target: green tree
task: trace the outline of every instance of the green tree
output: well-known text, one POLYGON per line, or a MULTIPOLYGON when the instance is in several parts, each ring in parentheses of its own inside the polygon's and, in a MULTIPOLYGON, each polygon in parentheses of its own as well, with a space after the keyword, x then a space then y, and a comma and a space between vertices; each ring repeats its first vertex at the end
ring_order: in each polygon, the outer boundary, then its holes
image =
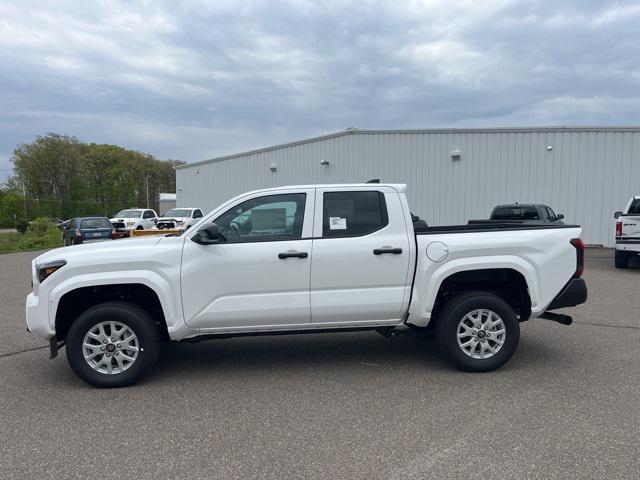
POLYGON ((50 133, 39 137, 32 143, 19 145, 14 151, 12 159, 15 175, 8 182, 13 190, 26 192, 27 215, 31 218, 38 216, 68 218, 84 215, 111 215, 121 209, 135 206, 146 207, 148 198, 150 208, 158 209, 158 193, 162 191, 175 192, 175 167, 185 162, 171 160, 161 161, 150 155, 113 145, 83 143, 73 136, 50 133))
POLYGON ((10 189, 6 189, 0 195, 0 227, 15 227, 17 221, 24 220, 23 197, 15 191, 10 189))

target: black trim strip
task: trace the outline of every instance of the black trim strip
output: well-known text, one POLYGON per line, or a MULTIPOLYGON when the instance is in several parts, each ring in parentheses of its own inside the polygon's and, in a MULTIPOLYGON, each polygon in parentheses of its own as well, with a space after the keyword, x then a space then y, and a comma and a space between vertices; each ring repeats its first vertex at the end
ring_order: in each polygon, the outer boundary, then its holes
POLYGON ((640 244, 640 239, 628 240, 630 239, 616 239, 616 244, 640 244))
POLYGON ((581 227, 578 225, 521 225, 508 224, 498 224, 490 226, 483 224, 459 225, 445 226, 425 227, 427 228, 415 232, 416 235, 427 235, 442 234, 487 232, 504 231, 533 230, 554 229, 577 228, 581 227))

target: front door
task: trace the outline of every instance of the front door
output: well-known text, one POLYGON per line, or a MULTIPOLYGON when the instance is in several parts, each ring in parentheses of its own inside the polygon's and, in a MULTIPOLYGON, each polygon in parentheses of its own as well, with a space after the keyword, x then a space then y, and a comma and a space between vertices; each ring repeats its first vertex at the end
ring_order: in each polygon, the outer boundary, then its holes
POLYGON ((211 221, 216 223, 225 241, 211 245, 200 245, 187 238, 184 244, 181 278, 184 315, 188 326, 201 329, 239 329, 257 326, 266 327, 283 327, 310 322, 309 284, 310 280, 314 194, 314 189, 293 189, 266 194, 254 194, 240 199, 211 221))
POLYGON ((313 323, 345 323, 394 320, 400 320, 403 303, 408 296, 410 287, 409 267, 410 253, 408 231, 398 192, 389 187, 382 187, 378 190, 333 188, 316 189, 316 206, 311 283, 311 311, 313 323))

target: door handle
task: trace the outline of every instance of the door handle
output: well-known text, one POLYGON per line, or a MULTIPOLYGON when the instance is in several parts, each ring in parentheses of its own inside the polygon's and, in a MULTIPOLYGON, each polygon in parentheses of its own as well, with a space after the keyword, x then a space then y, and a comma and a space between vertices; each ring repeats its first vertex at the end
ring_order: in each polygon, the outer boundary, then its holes
POLYGON ((402 254, 402 248, 383 247, 383 248, 374 249, 373 251, 374 255, 391 254, 402 254))
POLYGON ((278 258, 280 259, 295 258, 307 258, 309 253, 305 252, 296 252, 290 251, 292 252, 283 252, 278 254, 278 258))

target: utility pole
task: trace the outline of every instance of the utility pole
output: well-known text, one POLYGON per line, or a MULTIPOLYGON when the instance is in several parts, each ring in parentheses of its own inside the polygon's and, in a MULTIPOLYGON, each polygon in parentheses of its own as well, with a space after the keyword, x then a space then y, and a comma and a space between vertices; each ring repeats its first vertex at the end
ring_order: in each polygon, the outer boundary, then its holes
POLYGON ((147 209, 150 208, 149 203, 149 177, 147 174, 146 179, 146 204, 147 209))
POLYGON ((22 178, 23 199, 24 215, 24 221, 28 221, 27 214, 27 209, 26 190, 26 182, 24 178, 22 178))

